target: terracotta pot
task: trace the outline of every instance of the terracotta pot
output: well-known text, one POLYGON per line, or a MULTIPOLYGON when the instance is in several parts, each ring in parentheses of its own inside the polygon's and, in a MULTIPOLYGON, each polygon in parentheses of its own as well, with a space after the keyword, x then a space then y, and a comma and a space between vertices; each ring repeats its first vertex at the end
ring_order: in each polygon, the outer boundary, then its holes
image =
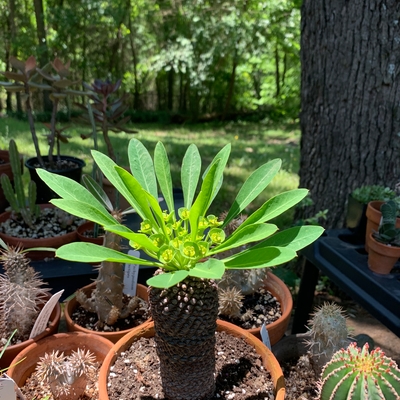
POLYGON ((59 303, 57 303, 52 312, 50 316, 49 323, 48 327, 39 335, 34 338, 25 341, 14 345, 8 346, 3 355, 0 359, 0 369, 6 368, 11 364, 13 359, 24 349, 34 343, 46 337, 54 334, 58 332, 58 330, 61 314, 61 308, 59 303))
MULTIPOLYGON (((365 245, 365 249, 368 253, 369 243, 369 238, 370 234, 374 231, 378 231, 380 221, 382 215, 380 211, 380 207, 385 202, 381 201, 373 201, 368 203, 366 212, 367 222, 366 228, 365 245)), ((396 228, 400 228, 400 218, 396 218, 396 228)))
MULTIPOLYGON (((65 244, 70 243, 77 240, 77 235, 76 230, 64 235, 38 239, 24 238, 13 237, 3 233, 0 233, 0 238, 4 240, 8 245, 16 246, 21 245, 25 249, 36 247, 47 247, 58 248, 65 244)), ((33 251, 28 253, 28 257, 34 260, 41 260, 47 257, 51 258, 54 257, 55 252, 39 251, 33 251)), ((5 212, 0 215, 0 223, 4 222, 10 218, 11 212, 5 212)), ((40 207, 41 209, 48 208, 54 208, 54 205, 50 204, 41 204, 40 207)))
POLYGON ((86 351, 88 350, 94 354, 97 362, 101 364, 113 345, 110 341, 97 335, 74 332, 75 333, 60 333, 50 336, 32 344, 20 352, 13 360, 13 364, 23 360, 20 364, 15 365, 8 370, 8 374, 16 383, 20 388, 24 385, 28 377, 33 373, 40 358, 47 353, 51 353, 54 349, 64 353, 65 355, 69 355, 74 350, 75 352, 78 348, 86 351))
POLYGON ((397 261, 400 257, 400 247, 394 246, 389 246, 384 244, 376 241, 373 237, 371 232, 368 239, 369 250, 368 259, 368 265, 369 269, 376 273, 385 275, 389 274, 397 261))
MULTIPOLYGON (((236 337, 243 338, 249 344, 255 348, 257 352, 262 358, 263 366, 270 372, 275 391, 275 400, 283 400, 285 396, 285 387, 283 374, 278 362, 270 350, 258 339, 247 331, 233 324, 221 320, 217 320, 217 331, 224 331, 236 337)), ((99 376, 99 400, 109 400, 107 389, 108 377, 110 369, 114 362, 122 352, 130 348, 131 344, 142 337, 148 338, 155 336, 154 322, 149 322, 136 328, 122 338, 115 344, 107 355, 102 365, 99 376)))
MULTIPOLYGON (((123 330, 116 332, 99 332, 90 330, 83 327, 77 324, 73 321, 71 316, 79 304, 78 303, 75 296, 67 302, 65 306, 64 311, 65 319, 68 331, 78 331, 84 333, 89 333, 101 336, 115 343, 122 337, 126 334, 132 331, 134 328, 123 330)), ((144 300, 148 301, 147 287, 143 285, 138 283, 137 286, 137 295, 144 300)), ((96 284, 95 282, 82 288, 82 289, 87 296, 94 290, 96 284)))
POLYGON ((102 245, 104 240, 104 235, 101 235, 96 238, 88 236, 87 237, 84 233, 88 231, 93 232, 94 228, 94 222, 90 221, 88 221, 80 225, 77 229, 77 236, 80 241, 93 243, 95 244, 102 245))
MULTIPOLYGON (((274 297, 276 297, 281 306, 282 316, 275 321, 267 325, 266 326, 268 332, 271 345, 273 345, 279 341, 284 335, 287 329, 290 319, 293 306, 293 299, 290 291, 285 283, 270 271, 267 272, 267 277, 264 282, 264 289, 268 290, 274 297)), ((260 328, 255 328, 252 329, 247 330, 261 340, 260 328)))

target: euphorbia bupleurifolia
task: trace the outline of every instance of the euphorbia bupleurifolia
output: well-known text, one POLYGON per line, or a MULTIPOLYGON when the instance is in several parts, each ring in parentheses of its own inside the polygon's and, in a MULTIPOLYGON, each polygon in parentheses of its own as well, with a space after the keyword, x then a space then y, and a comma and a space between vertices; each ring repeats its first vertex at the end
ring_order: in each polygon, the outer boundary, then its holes
POLYGON ((271 160, 253 172, 242 186, 224 220, 220 221, 208 211, 223 182, 223 172, 228 160, 231 148, 229 144, 219 151, 204 173, 199 192, 195 197, 201 174, 201 157, 195 144, 189 146, 183 159, 181 170, 181 183, 184 196, 184 207, 175 212, 169 160, 162 142, 155 145, 154 162, 148 151, 140 141, 131 138, 128 149, 131 174, 103 154, 92 150, 93 158, 103 173, 143 219, 139 230, 135 232, 115 220, 104 207, 100 196, 94 197, 82 186, 64 177, 56 176, 44 170, 38 171, 40 176, 61 198, 52 200, 53 204, 73 214, 93 221, 103 226, 106 231, 113 232, 129 240, 131 246, 148 254, 154 261, 138 258, 113 250, 87 243, 75 243, 64 246, 57 250, 56 256, 69 260, 87 262, 111 261, 159 267, 158 273, 147 281, 150 287, 149 298, 156 331, 156 342, 165 397, 172 399, 206 399, 212 396, 215 387, 214 374, 215 360, 214 353, 216 321, 218 313, 218 295, 214 279, 220 279, 226 269, 257 268, 269 267, 288 262, 296 256, 296 252, 312 242, 322 234, 323 228, 316 226, 299 226, 279 232, 277 226, 267 222, 292 207, 307 195, 307 189, 291 190, 272 197, 246 219, 233 233, 226 238, 223 229, 228 223, 242 212, 266 187, 278 172, 281 166, 281 159, 271 160), (218 260, 212 256, 245 245, 245 250, 218 260), (169 209, 162 210, 158 201, 159 188, 169 209))

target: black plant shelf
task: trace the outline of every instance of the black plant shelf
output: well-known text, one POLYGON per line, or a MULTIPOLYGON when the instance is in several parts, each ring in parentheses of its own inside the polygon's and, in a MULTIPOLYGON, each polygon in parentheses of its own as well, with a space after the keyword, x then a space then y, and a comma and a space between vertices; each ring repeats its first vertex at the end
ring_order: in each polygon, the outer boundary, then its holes
MULTIPOLYGON (((396 334, 400 337, 400 263, 396 264, 390 274, 386 275, 376 274, 369 269, 367 264, 368 256, 364 248, 364 243, 360 243, 355 237, 350 230, 342 229, 340 230, 327 230, 324 235, 313 244, 302 251, 308 262, 302 277, 303 293, 299 293, 298 308, 302 305, 302 296, 307 296, 306 292, 316 288, 305 284, 306 280, 312 281, 314 273, 312 267, 316 267, 356 301, 396 334)), ((305 310, 298 312, 303 316, 295 319, 296 330, 305 322, 305 310)))

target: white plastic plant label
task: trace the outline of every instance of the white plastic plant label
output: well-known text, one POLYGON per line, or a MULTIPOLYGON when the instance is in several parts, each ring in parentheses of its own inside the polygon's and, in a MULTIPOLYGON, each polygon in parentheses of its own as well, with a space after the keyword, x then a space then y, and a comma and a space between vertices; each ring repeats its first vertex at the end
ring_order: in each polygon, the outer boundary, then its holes
MULTIPOLYGON (((136 289, 138 278, 139 268, 139 264, 125 264, 124 273, 124 286, 123 293, 127 295, 134 296, 136 295, 136 289)), ((140 252, 136 250, 129 250, 128 255, 135 257, 140 258, 140 252)))
POLYGON ((260 334, 262 339, 262 341, 271 351, 271 345, 269 335, 264 322, 260 330, 260 334))
POLYGON ((14 381, 5 374, 0 376, 0 400, 16 400, 16 385, 14 381))
POLYGON ((30 334, 29 338, 33 338, 40 334, 47 328, 51 313, 61 297, 64 291, 65 290, 61 290, 53 295, 44 306, 39 315, 34 325, 30 334))

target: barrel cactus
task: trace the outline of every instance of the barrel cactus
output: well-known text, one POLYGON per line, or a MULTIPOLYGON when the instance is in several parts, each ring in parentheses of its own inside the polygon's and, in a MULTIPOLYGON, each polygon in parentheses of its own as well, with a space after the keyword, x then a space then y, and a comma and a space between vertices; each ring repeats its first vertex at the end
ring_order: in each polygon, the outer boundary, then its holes
POLYGON ((364 399, 400 399, 400 370, 395 362, 391 358, 387 357, 381 349, 377 348, 369 353, 369 346, 367 342, 362 348, 357 347, 356 343, 351 343, 347 349, 342 349, 335 353, 330 362, 327 363, 323 369, 319 383, 319 395, 321 400, 364 399))

